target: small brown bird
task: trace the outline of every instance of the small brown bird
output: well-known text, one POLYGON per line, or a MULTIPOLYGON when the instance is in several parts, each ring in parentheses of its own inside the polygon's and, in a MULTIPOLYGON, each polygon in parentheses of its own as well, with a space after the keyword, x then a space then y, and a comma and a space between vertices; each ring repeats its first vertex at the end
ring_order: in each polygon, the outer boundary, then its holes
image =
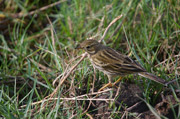
MULTIPOLYGON (((112 81, 113 76, 122 76, 130 74, 137 74, 150 79, 166 86, 166 81, 158 77, 153 74, 149 73, 139 64, 138 63, 127 56, 125 55, 123 55, 111 48, 101 44, 95 40, 91 39, 83 41, 79 46, 78 44, 77 49, 84 49, 89 55, 90 60, 93 66, 99 70, 103 72, 108 76, 109 81, 110 82, 99 90, 103 90, 106 87, 111 85, 112 87, 111 79, 112 81)), ((121 80, 121 78, 117 80, 113 85, 121 80)))

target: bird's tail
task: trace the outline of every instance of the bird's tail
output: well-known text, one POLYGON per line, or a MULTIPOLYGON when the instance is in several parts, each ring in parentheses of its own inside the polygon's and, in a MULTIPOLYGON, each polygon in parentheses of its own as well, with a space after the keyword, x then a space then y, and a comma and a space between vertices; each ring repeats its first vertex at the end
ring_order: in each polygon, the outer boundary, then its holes
POLYGON ((144 76, 142 77, 148 78, 154 81, 164 85, 165 86, 169 85, 168 84, 165 80, 160 78, 153 74, 147 72, 143 72, 138 74, 141 76, 144 76))

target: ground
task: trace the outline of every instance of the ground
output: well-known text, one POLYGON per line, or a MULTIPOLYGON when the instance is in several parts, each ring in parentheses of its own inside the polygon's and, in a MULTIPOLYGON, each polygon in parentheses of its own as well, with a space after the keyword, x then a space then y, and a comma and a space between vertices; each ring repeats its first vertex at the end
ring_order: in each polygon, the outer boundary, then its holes
POLYGON ((180 118, 179 102, 180 46, 180 0, 127 0, 48 0, 44 1, 40 0, 28 0, 24 1, 16 0, 1 0, 0 3, 0 118, 43 118, 43 119, 50 118, 71 118, 78 119, 95 117, 124 118, 180 118), (99 41, 101 39, 103 44, 131 57, 143 66, 148 71, 167 81, 175 80, 173 83, 166 87, 142 77, 133 75, 125 76, 121 82, 117 87, 107 88, 101 92, 97 92, 102 86, 108 82, 106 75, 94 69, 89 60, 84 54, 84 50, 76 50, 75 48, 79 43, 91 37, 99 41), (103 35, 108 27, 108 31, 103 35), (112 24, 113 20, 117 20, 112 24))

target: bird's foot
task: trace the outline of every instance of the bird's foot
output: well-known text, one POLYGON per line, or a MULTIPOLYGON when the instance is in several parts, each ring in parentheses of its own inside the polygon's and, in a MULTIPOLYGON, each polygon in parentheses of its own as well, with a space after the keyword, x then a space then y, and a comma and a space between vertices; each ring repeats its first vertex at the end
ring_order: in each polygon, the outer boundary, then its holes
POLYGON ((120 78, 112 84, 112 85, 117 87, 118 88, 116 85, 118 83, 122 80, 122 77, 118 77, 120 78))
POLYGON ((103 90, 107 87, 114 87, 114 85, 117 89, 119 87, 115 85, 122 80, 122 78, 121 76, 118 80, 113 83, 110 82, 102 87, 102 88, 99 89, 98 92, 103 90))
POLYGON ((109 83, 105 85, 101 88, 97 91, 99 92, 103 90, 107 87, 112 87, 113 85, 113 84, 109 82, 109 83))

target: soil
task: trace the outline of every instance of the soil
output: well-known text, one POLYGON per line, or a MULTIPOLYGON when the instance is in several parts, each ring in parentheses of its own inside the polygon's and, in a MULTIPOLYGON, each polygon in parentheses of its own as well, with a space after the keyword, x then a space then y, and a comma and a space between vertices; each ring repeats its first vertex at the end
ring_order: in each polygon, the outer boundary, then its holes
MULTIPOLYGON (((92 101, 92 104, 88 111, 93 118, 98 119, 107 119, 111 118, 115 119, 124 118, 132 119, 136 118, 141 119, 156 119, 157 117, 152 112, 146 103, 144 102, 143 89, 142 87, 138 87, 136 84, 122 83, 119 90, 117 88, 113 88, 113 93, 104 93, 97 98, 102 99, 107 99, 111 98, 111 99, 115 98, 115 101, 92 101), (116 107, 116 110, 112 110, 115 109, 116 107)), ((170 90, 167 90, 158 97, 156 102, 153 106, 150 104, 155 110, 155 111, 160 117, 164 116, 170 119, 175 119, 178 118, 173 116, 178 113, 178 105, 177 98, 176 100, 170 90), (172 111, 172 107, 176 110, 172 111)), ((177 95, 179 100, 180 96, 180 95, 177 91, 177 95)))

